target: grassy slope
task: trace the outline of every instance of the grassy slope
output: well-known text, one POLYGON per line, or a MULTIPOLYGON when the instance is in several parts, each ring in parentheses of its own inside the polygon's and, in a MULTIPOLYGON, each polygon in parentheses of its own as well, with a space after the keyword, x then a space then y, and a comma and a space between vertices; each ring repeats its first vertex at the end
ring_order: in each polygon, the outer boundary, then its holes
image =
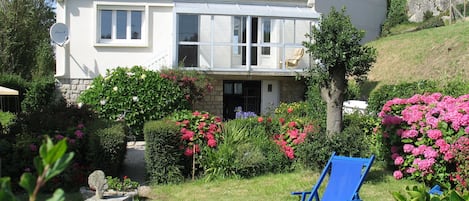
POLYGON ((368 76, 369 80, 379 85, 407 81, 413 81, 425 79, 432 79, 443 80, 453 76, 460 76, 469 79, 469 22, 464 22, 442 27, 430 29, 387 37, 371 42, 368 44, 376 48, 378 53, 377 61, 368 76))

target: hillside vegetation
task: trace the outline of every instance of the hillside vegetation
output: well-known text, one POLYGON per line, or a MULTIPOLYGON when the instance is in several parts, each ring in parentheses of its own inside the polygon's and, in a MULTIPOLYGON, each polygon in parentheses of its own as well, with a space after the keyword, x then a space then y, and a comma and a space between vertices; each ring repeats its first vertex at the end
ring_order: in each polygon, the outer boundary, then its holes
POLYGON ((393 84, 405 81, 409 82, 426 79, 439 80, 446 80, 451 77, 458 76, 464 79, 469 79, 469 22, 461 22, 455 24, 442 27, 429 29, 381 38, 367 44, 376 48, 378 53, 377 61, 368 76, 370 82, 379 86, 383 84, 393 84))

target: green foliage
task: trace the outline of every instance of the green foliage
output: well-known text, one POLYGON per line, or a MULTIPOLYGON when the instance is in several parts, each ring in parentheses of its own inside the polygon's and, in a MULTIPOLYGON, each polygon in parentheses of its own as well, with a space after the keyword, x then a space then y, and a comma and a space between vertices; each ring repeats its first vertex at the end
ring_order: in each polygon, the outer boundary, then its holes
POLYGON ((419 185, 421 186, 406 186, 406 194, 399 192, 392 192, 392 197, 393 195, 394 200, 399 201, 465 201, 469 200, 469 192, 461 193, 454 190, 450 190, 444 191, 442 195, 437 195, 429 194, 429 192, 428 188, 424 185, 419 185))
POLYGON ((390 29, 395 26, 403 23, 408 22, 407 13, 406 14, 407 8, 407 0, 388 0, 388 4, 387 15, 386 19, 382 27, 382 31, 381 34, 382 36, 386 36, 390 33, 390 29))
POLYGON ((120 178, 109 176, 106 177, 107 181, 108 189, 111 189, 117 191, 124 191, 135 190, 139 187, 139 183, 135 181, 133 181, 129 178, 126 176, 125 175, 122 181, 120 178))
POLYGON ((349 123, 353 120, 347 120, 348 127, 347 125, 342 132, 335 135, 327 135, 323 132, 314 134, 298 147, 297 151, 298 155, 298 161, 307 168, 314 169, 322 169, 330 157, 331 153, 335 151, 339 155, 359 157, 369 157, 370 153, 369 136, 364 132, 364 128, 358 123, 349 123))
MULTIPOLYGON (((17 74, 29 81, 32 77, 32 72, 46 71, 45 66, 53 64, 53 53, 52 48, 45 48, 46 44, 50 46, 49 42, 49 28, 55 21, 55 14, 50 6, 45 1, 37 0, 13 0, 9 1, 1 1, 0 6, 0 19, 2 19, 2 23, 0 23, 0 70, 1 74, 8 73, 17 74), (36 67, 44 68, 40 70, 36 67)), ((48 71, 54 66, 48 66, 48 71)), ((52 71, 46 74, 54 73, 52 71)))
POLYGON ((308 112, 308 116, 316 122, 317 126, 321 129, 325 130, 326 124, 326 103, 321 97, 320 93, 320 89, 317 83, 310 82, 307 93, 307 102, 306 100, 307 107, 306 111, 308 112))
POLYGON ((89 125, 88 132, 92 134, 89 137, 89 149, 87 153, 87 157, 89 162, 92 169, 99 169, 104 171, 108 175, 116 176, 119 173, 120 167, 124 160, 127 149, 127 143, 125 129, 123 124, 119 123, 112 122, 104 120, 96 120, 89 125))
POLYGON ((440 16, 433 16, 423 21, 417 28, 417 30, 419 30, 431 28, 440 27, 445 25, 444 21, 442 20, 440 16))
POLYGON ((175 121, 163 120, 157 121, 150 121, 144 124, 144 135, 146 143, 145 153, 146 171, 151 183, 178 183, 184 180, 183 174, 182 157, 183 150, 179 148, 181 137, 180 130, 175 121))
POLYGON ((368 100, 368 111, 374 114, 376 114, 381 111, 382 107, 386 102, 395 98, 409 98, 416 94, 423 94, 428 93, 440 92, 445 95, 456 97, 466 94, 469 94, 469 81, 466 80, 460 77, 455 77, 448 80, 439 82, 432 80, 422 80, 414 82, 404 82, 399 84, 391 85, 384 85, 377 89, 372 91, 368 100))
POLYGON ((384 85, 377 89, 371 92, 370 96, 368 100, 368 111, 372 113, 377 115, 381 110, 383 105, 388 101, 396 97, 401 98, 408 98, 416 94, 432 93, 438 91, 438 86, 436 81, 426 80, 414 82, 408 83, 406 82, 395 85, 384 85))
POLYGON ((56 90, 55 85, 55 79, 51 76, 46 77, 41 77, 32 81, 29 88, 28 88, 24 99, 21 103, 23 112, 28 112, 39 111, 44 108, 50 104, 56 103, 55 99, 56 95, 55 94, 56 90))
POLYGON ((38 46, 35 55, 36 65, 34 70, 33 68, 32 76, 33 80, 39 78, 53 76, 55 71, 55 60, 53 47, 51 46, 50 41, 48 38, 41 40, 38 46))
POLYGON ((281 152, 279 148, 272 140, 272 135, 267 133, 264 125, 257 122, 257 118, 248 118, 246 119, 237 119, 226 122, 223 127, 223 141, 217 148, 203 153, 201 164, 205 172, 206 179, 233 177, 249 177, 261 175, 270 172, 281 172, 290 170, 291 161, 281 152))
POLYGON ((130 128, 132 134, 142 137, 143 126, 144 122, 151 120, 158 120, 178 110, 186 109, 190 106, 185 99, 183 91, 176 85, 169 80, 161 77, 158 72, 147 70, 138 66, 130 68, 119 67, 113 70, 108 70, 105 77, 98 76, 93 82, 91 86, 80 95, 79 100, 84 103, 90 105, 92 109, 96 111, 100 117, 112 120, 125 120, 125 124, 130 128))
MULTIPOLYGON (((50 138, 46 137, 39 149, 39 156, 34 157, 34 165, 37 171, 37 176, 29 172, 23 174, 19 183, 20 186, 24 188, 29 195, 29 201, 35 201, 38 195, 40 188, 44 186, 49 180, 63 172, 70 163, 74 156, 73 152, 66 153, 67 149, 67 143, 65 139, 61 140, 55 145, 50 138)), ((13 201, 17 199, 12 195, 9 178, 1 178, 0 181, 1 186, 0 197, 3 200, 13 201)), ((63 190, 59 188, 60 189, 56 189, 52 197, 47 200, 49 201, 65 201, 65 195, 63 190)))
POLYGON ((345 8, 337 12, 333 6, 328 16, 322 18, 318 27, 312 27, 312 33, 306 36, 314 42, 303 42, 303 44, 318 62, 309 69, 308 76, 317 82, 320 83, 321 87, 329 85, 332 77, 338 70, 343 69, 345 73, 343 79, 348 77, 360 80, 364 78, 372 66, 376 59, 376 53, 373 47, 363 46, 359 43, 364 36, 364 31, 359 30, 353 26, 349 16, 345 15, 345 8))
POLYGON ((0 111, 0 134, 8 134, 9 128, 12 124, 14 124, 16 117, 16 115, 12 113, 8 112, 4 112, 0 111))
POLYGON ((318 61, 308 69, 306 77, 313 83, 317 83, 321 90, 321 96, 329 106, 327 108, 332 109, 327 111, 328 115, 326 130, 331 133, 338 133, 343 129, 341 125, 337 126, 334 122, 342 122, 342 119, 332 119, 335 118, 340 118, 342 110, 331 110, 334 108, 340 108, 344 100, 347 89, 347 82, 349 78, 359 81, 364 80, 373 63, 376 61, 376 50, 368 46, 362 46, 360 43, 365 33, 355 28, 351 22, 350 17, 345 15, 345 8, 337 12, 333 6, 328 16, 321 18, 318 27, 313 26, 311 34, 305 35, 311 40, 302 43, 308 50, 311 55, 318 61))
POLYGON ((171 81, 180 87, 184 94, 184 98, 190 103, 193 108, 195 102, 202 100, 205 95, 213 90, 213 86, 211 84, 211 79, 201 72, 194 70, 162 69, 161 72, 161 77, 165 78, 171 81))

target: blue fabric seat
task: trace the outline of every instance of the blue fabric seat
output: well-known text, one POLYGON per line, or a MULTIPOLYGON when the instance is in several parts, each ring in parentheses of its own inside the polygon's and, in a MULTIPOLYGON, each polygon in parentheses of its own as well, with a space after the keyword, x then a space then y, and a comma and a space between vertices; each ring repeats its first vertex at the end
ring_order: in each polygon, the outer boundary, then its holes
POLYGON ((358 193, 362 184, 363 184, 365 178, 370 169, 375 157, 373 155, 369 158, 362 158, 339 156, 334 152, 322 172, 317 183, 313 187, 311 191, 299 192, 293 192, 290 194, 301 196, 300 200, 303 201, 307 200, 310 201, 314 200, 319 201, 357 201, 361 200, 358 193), (318 191, 327 175, 329 176, 324 192, 321 198, 318 191))

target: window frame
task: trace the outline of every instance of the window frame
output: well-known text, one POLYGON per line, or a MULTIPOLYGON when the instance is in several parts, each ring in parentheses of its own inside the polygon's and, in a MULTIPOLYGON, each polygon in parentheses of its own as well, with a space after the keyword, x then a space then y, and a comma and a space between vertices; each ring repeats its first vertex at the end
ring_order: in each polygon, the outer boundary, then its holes
POLYGON ((147 5, 125 4, 99 4, 95 3, 95 15, 94 20, 95 24, 94 29, 95 37, 95 46, 112 46, 135 47, 148 47, 148 16, 149 10, 147 5), (111 39, 105 39, 101 38, 101 10, 111 10, 111 25, 112 29, 111 34, 111 39), (117 39, 117 11, 126 11, 126 39, 117 39), (141 16, 140 39, 132 39, 132 33, 131 35, 132 26, 132 11, 141 11, 141 16))

